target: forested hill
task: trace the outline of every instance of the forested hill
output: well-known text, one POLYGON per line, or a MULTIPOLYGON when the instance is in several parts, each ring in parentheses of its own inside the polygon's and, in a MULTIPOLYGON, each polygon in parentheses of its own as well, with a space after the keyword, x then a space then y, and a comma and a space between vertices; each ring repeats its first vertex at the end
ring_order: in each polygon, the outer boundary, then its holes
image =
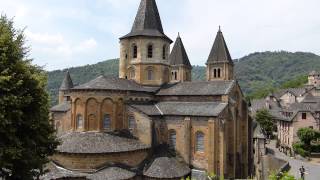
MULTIPOLYGON (((320 56, 310 53, 298 52, 294 53, 281 51, 282 52, 268 52, 254 53, 234 61, 235 65, 236 76, 240 83, 242 89, 246 95, 251 95, 256 97, 263 93, 279 87, 288 81, 294 79, 299 79, 313 70, 320 70, 320 56)), ((102 74, 114 76, 118 76, 118 59, 114 59, 101 62, 97 64, 71 68, 69 70, 75 84, 82 84, 102 74)), ((51 95, 53 104, 56 104, 58 89, 64 76, 66 70, 62 70, 52 71, 48 73, 49 80, 48 85, 48 89, 51 95)), ((205 66, 194 66, 192 74, 193 80, 205 80, 205 66)))

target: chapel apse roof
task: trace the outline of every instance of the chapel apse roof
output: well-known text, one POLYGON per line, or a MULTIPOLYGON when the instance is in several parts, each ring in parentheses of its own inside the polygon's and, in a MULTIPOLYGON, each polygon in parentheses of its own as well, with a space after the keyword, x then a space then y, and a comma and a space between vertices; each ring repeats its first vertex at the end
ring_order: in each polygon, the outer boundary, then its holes
POLYGON ((141 0, 139 8, 130 33, 120 38, 121 39, 137 36, 144 36, 159 37, 164 38, 172 42, 172 40, 164 34, 164 33, 161 20, 157 6, 156 1, 154 0, 141 0))
POLYGON ((114 77, 100 76, 99 77, 84 84, 75 87, 71 90, 117 90, 128 91, 147 92, 155 92, 160 88, 158 87, 142 86, 132 80, 122 79, 114 77))
POLYGON ((82 179, 103 180, 107 179, 110 180, 129 179, 134 178, 136 174, 135 173, 125 169, 118 167, 106 167, 96 171, 89 173, 83 173, 66 169, 55 164, 56 163, 50 162, 46 167, 46 168, 49 172, 39 178, 42 180, 63 179, 82 179))
POLYGON ((127 152, 139 150, 151 148, 149 146, 142 143, 139 140, 131 138, 127 138, 113 135, 107 133, 89 132, 71 132, 60 137, 62 144, 58 146, 57 151, 61 153, 84 154, 91 154, 112 153, 127 152))
POLYGON ((227 107, 227 103, 217 102, 158 102, 160 103, 152 104, 130 104, 129 106, 149 116, 196 116, 211 117, 215 117, 217 116, 227 107))
POLYGON ((178 162, 176 158, 172 157, 158 157, 153 160, 151 164, 143 174, 148 177, 154 178, 165 179, 178 178, 183 177, 189 174, 191 172, 190 171, 189 167, 185 164, 181 162, 178 162))
POLYGON ((70 110, 71 108, 71 106, 70 102, 64 102, 55 106, 50 109, 51 112, 66 112, 70 110))
POLYGON ((173 84, 169 84, 165 86, 162 87, 156 95, 163 96, 193 96, 214 95, 225 95, 229 94, 232 89, 235 85, 236 81, 232 80, 228 81, 222 81, 216 80, 218 81, 208 81, 188 82, 184 82, 173 84))

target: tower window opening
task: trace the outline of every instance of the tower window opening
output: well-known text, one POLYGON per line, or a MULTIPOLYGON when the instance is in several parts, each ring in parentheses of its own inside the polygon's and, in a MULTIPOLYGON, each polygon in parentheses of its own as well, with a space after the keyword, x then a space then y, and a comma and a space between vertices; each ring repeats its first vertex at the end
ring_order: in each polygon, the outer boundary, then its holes
POLYGON ((214 78, 218 77, 217 76, 217 71, 218 70, 214 69, 214 78))
POLYGON ((136 45, 133 45, 133 58, 137 58, 138 48, 136 45))
POLYGON ((128 128, 131 130, 135 128, 135 117, 133 115, 129 115, 128 120, 128 128))
POLYGON ((166 45, 164 45, 162 51, 162 57, 164 61, 166 58, 166 45))
POLYGON ((153 45, 148 45, 148 46, 147 50, 148 48, 148 53, 147 57, 150 58, 154 57, 153 56, 153 45))
POLYGON ((218 69, 218 78, 222 77, 221 76, 221 69, 218 69))
POLYGON ((177 72, 175 72, 174 75, 174 80, 177 80, 177 72))
POLYGON ((204 152, 204 134, 201 132, 197 132, 196 135, 196 152, 204 152))

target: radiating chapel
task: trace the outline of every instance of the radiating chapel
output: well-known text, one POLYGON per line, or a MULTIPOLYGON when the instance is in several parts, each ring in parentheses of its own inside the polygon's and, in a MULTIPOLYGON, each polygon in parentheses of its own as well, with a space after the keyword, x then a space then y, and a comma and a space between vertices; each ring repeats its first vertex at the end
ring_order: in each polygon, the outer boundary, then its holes
POLYGON ((251 149, 251 122, 248 117, 248 109, 239 85, 234 76, 234 65, 221 30, 218 31, 206 64, 206 81, 192 81, 192 66, 179 34, 171 50, 170 46, 173 42, 164 32, 155 0, 141 0, 140 6, 131 30, 127 35, 120 37, 120 53, 119 78, 100 76, 82 85, 74 86, 70 74, 66 74, 59 91, 59 104, 53 107, 51 111, 54 125, 61 143, 57 149, 57 153, 51 157, 52 161, 47 167, 49 172, 41 179, 179 179, 206 173, 214 173, 220 177, 231 178, 246 178, 250 175, 251 149))

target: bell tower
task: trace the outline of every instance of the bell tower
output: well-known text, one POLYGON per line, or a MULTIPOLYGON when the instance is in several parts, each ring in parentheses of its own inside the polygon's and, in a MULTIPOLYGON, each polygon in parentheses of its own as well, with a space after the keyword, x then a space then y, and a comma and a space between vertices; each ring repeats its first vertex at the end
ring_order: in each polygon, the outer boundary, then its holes
POLYGON ((159 86, 165 83, 169 82, 169 70, 170 72, 169 57, 170 45, 173 41, 164 34, 160 17, 155 0, 141 0, 141 2, 132 29, 130 33, 120 38, 120 54, 119 77, 125 79, 130 79, 134 80, 138 83, 144 85, 159 86))
POLYGON ((234 65, 228 49, 222 33, 220 28, 219 26, 219 30, 217 34, 212 48, 206 64, 207 66, 206 74, 207 76, 207 81, 220 80, 233 80, 234 78, 234 65))

